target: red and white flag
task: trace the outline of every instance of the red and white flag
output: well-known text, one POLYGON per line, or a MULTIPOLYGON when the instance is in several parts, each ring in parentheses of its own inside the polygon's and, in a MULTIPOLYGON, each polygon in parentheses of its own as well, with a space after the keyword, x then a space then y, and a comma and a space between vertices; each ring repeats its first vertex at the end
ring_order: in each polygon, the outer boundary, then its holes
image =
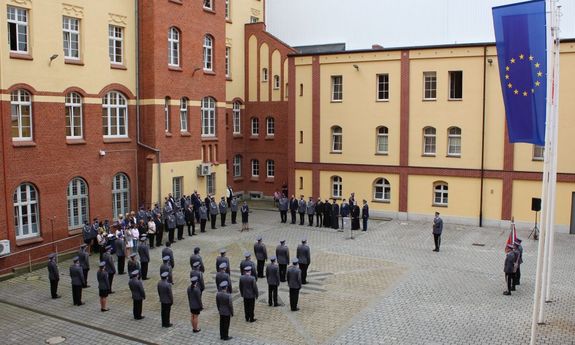
POLYGON ((516 230, 514 222, 512 222, 511 225, 510 233, 506 243, 506 247, 511 244, 512 245, 516 242, 517 238, 516 230))

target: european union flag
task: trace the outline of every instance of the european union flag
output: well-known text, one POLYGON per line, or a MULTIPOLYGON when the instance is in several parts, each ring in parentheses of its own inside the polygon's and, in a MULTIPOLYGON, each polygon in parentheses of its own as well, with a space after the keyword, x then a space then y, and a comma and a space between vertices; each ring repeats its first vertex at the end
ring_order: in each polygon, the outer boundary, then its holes
POLYGON ((492 9, 501 82, 510 142, 524 142, 544 146, 545 137, 547 60, 546 47, 546 12, 544 0, 537 0, 497 7, 492 9))

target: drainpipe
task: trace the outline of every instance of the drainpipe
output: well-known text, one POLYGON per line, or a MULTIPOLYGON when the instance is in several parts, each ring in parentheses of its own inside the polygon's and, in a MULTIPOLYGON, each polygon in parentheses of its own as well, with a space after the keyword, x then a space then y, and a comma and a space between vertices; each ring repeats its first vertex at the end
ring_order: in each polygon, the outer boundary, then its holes
POLYGON ((161 198, 162 194, 161 185, 161 150, 157 148, 148 145, 142 142, 140 136, 140 40, 139 5, 139 0, 135 0, 135 25, 136 61, 136 106, 137 128, 137 145, 152 151, 155 152, 157 161, 158 169, 158 198, 157 202, 161 205, 161 198))
POLYGON ((479 227, 483 227, 483 201, 484 179, 484 173, 485 175, 484 166, 485 144, 485 132, 486 110, 486 66, 487 62, 486 58, 487 46, 483 46, 483 87, 482 94, 483 92, 482 107, 482 125, 481 148, 481 166, 480 189, 480 199, 479 222, 479 227))

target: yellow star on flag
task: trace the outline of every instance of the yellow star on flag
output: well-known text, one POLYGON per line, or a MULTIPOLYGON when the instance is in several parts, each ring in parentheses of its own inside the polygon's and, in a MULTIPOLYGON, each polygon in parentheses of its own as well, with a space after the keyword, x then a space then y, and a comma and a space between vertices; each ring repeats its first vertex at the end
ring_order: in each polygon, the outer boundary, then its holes
POLYGON ((509 71, 510 69, 510 67, 508 66, 506 66, 506 71, 509 71))
POLYGON ((523 93, 523 96, 527 96, 528 94, 525 90, 523 93))
POLYGON ((512 64, 515 63, 516 60, 513 58, 512 57, 510 61, 512 64))
POLYGON ((537 87, 540 86, 541 82, 540 84, 540 81, 536 81, 535 84, 537 87))
POLYGON ((535 67, 538 68, 540 67, 540 63, 536 62, 538 63, 535 63, 535 67))
POLYGON ((505 75, 505 79, 507 80, 511 77, 509 75, 505 75))
POLYGON ((519 92, 516 88, 514 91, 515 96, 516 95, 520 94, 519 93, 519 92))
POLYGON ((522 61, 524 59, 524 55, 522 54, 520 54, 519 57, 522 61))
POLYGON ((529 57, 529 61, 533 61, 534 57, 530 55, 529 57))
POLYGON ((540 70, 538 73, 537 71, 537 76, 540 77, 542 76, 542 72, 540 70))
POLYGON ((508 88, 512 88, 513 84, 512 86, 512 83, 509 83, 507 84, 508 88))

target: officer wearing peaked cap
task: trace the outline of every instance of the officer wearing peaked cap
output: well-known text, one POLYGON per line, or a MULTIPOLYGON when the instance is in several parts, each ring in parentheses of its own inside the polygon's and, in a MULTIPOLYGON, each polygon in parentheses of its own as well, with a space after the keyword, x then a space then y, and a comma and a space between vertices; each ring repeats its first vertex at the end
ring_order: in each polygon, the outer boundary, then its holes
POLYGON ((140 243, 137 249, 140 258, 141 264, 141 275, 143 280, 147 280, 148 278, 147 273, 148 275, 148 268, 150 260, 150 254, 149 250, 150 250, 148 245, 146 242, 147 237, 143 234, 140 238, 140 243))
POLYGON ((303 238, 301 244, 297 247, 296 256, 299 262, 299 267, 301 271, 302 284, 307 284, 307 272, 309 265, 311 262, 310 248, 307 244, 307 239, 303 238))
POLYGON ((230 274, 230 265, 229 258, 226 257, 226 249, 221 249, 220 252, 220 256, 216 258, 216 270, 219 270, 220 264, 224 262, 227 264, 226 269, 226 273, 230 274))
POLYGON ((190 278, 192 279, 195 277, 197 280, 197 285, 201 292, 203 292, 205 288, 204 281, 203 273, 199 270, 200 266, 200 262, 195 261, 192 266, 192 270, 190 273, 190 278))
POLYGON ((110 246, 106 246, 106 251, 103 255, 103 260, 106 264, 106 270, 108 275, 109 285, 109 293, 112 294, 114 293, 112 286, 114 277, 116 272, 115 263, 114 264, 114 259, 111 253, 112 247, 110 246))
POLYGON ((135 253, 133 253, 129 255, 129 260, 127 264, 128 273, 130 273, 130 275, 133 271, 137 270, 142 274, 144 273, 140 272, 140 263, 137 259, 137 254, 135 253))
POLYGON ((51 295, 52 299, 56 299, 61 297, 61 296, 57 294, 58 285, 60 277, 58 266, 56 262, 56 255, 57 254, 53 253, 48 256, 49 260, 47 268, 48 268, 48 272, 49 276, 48 276, 50 283, 50 287, 51 295))
POLYGON ((157 289, 161 305, 161 311, 162 327, 171 327, 174 325, 170 321, 170 315, 171 309, 173 302, 172 285, 167 281, 169 274, 168 272, 162 272, 161 275, 161 279, 157 285, 157 289))
POLYGON ((160 267, 160 273, 163 274, 164 272, 168 273, 168 276, 167 281, 171 284, 173 284, 172 269, 172 268, 169 264, 170 257, 166 255, 162 259, 163 262, 160 267))
POLYGON ((292 266, 290 266, 287 272, 287 277, 288 285, 290 290, 289 294, 290 298, 290 303, 291 311, 298 311, 299 309, 298 307, 299 293, 302 284, 301 275, 301 271, 298 267, 298 259, 294 258, 292 262, 292 266))
POLYGON ((220 338, 225 341, 229 340, 233 337, 229 337, 229 329, 231 317, 233 317, 234 313, 232 295, 228 292, 228 281, 222 281, 218 286, 218 292, 216 295, 216 303, 217 307, 220 317, 220 338))
POLYGON ((82 244, 79 249, 78 254, 80 266, 82 268, 84 276, 84 282, 83 287, 85 288, 89 287, 87 283, 88 278, 88 274, 90 269, 89 255, 87 251, 87 244, 82 244))
POLYGON ((240 294, 244 300, 244 304, 245 318, 247 322, 255 322, 256 320, 254 314, 255 304, 255 300, 258 298, 259 294, 255 277, 252 276, 252 266, 246 266, 244 269, 244 274, 240 277, 239 286, 240 294))
POLYGON ((272 256, 270 259, 271 262, 267 265, 266 270, 266 275, 268 286, 268 302, 269 306, 272 306, 272 300, 274 306, 281 306, 278 302, 278 287, 280 283, 279 267, 276 263, 276 257, 272 256))
POLYGON ((227 263, 225 262, 221 262, 218 268, 218 272, 216 273, 215 278, 216 286, 220 286, 223 281, 227 282, 226 285, 227 290, 230 294, 232 291, 232 287, 231 280, 230 276, 226 271, 229 267, 227 263))
POLYGON ((254 245, 254 252, 256 257, 257 263, 257 277, 262 278, 264 277, 264 272, 265 262, 268 258, 267 253, 267 249, 265 245, 262 240, 262 236, 258 236, 257 241, 254 245))
POLYGON ((75 306, 80 306, 84 304, 82 301, 82 289, 84 282, 83 272, 81 267, 79 263, 79 257, 73 257, 73 265, 70 267, 69 272, 71 280, 72 290, 73 302, 75 306))
POLYGON ((162 250, 161 256, 163 257, 165 256, 169 256, 170 258, 169 262, 171 267, 174 268, 175 266, 174 254, 172 249, 171 248, 171 244, 173 244, 169 241, 167 242, 166 242, 165 246, 162 250))
POLYGON ((194 253, 190 258, 190 266, 192 269, 195 262, 199 262, 200 264, 199 269, 201 272, 205 272, 205 268, 204 266, 202 257, 200 255, 200 249, 199 247, 195 247, 194 249, 194 253))
POLYGON ((142 313, 143 305, 143 301, 146 297, 144 287, 142 282, 139 278, 139 270, 135 270, 130 273, 131 277, 128 284, 132 295, 133 303, 133 313, 134 319, 139 320, 143 319, 142 313))
MULTIPOLYGON (((245 259, 241 261, 240 266, 240 271, 242 275, 244 274, 245 270, 245 268, 249 266, 251 267, 255 267, 255 265, 251 260, 251 255, 248 251, 244 252, 244 257, 245 259)), ((257 278, 256 279, 257 281, 257 278)))
POLYGON ((279 267, 280 278, 281 282, 285 282, 286 280, 286 276, 287 264, 288 266, 290 260, 289 249, 285 244, 285 240, 281 240, 279 245, 276 248, 276 254, 277 260, 279 267))
POLYGON ((191 279, 191 285, 188 287, 187 292, 188 299, 191 316, 191 321, 194 333, 200 332, 201 330, 199 327, 199 316, 202 309, 203 311, 202 297, 202 293, 198 285, 199 281, 197 276, 193 276, 191 279))

